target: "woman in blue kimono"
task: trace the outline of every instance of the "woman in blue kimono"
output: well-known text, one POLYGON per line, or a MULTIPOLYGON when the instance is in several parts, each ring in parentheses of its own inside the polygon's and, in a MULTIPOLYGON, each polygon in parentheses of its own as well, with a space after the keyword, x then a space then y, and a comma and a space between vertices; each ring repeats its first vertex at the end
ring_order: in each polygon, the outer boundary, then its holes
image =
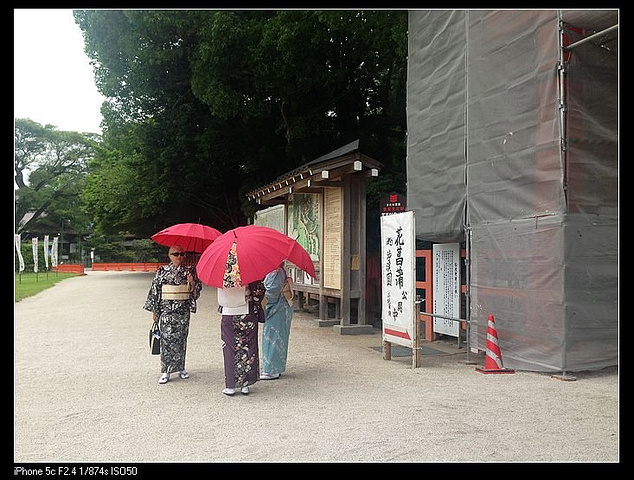
POLYGON ((190 378, 185 366, 186 350, 190 319, 190 313, 196 313, 196 302, 200 295, 202 285, 197 276, 195 266, 191 265, 183 265, 185 254, 181 246, 171 246, 168 252, 170 264, 159 267, 153 280, 143 309, 153 312, 154 322, 159 324, 161 334, 160 343, 161 376, 158 384, 164 384, 168 382, 171 373, 179 372, 180 379, 190 378))
POLYGON ((259 379, 264 380, 277 379, 286 369, 289 339, 293 314, 292 299, 292 290, 289 282, 287 288, 283 287, 290 281, 282 264, 275 270, 269 273, 264 280, 266 304, 264 310, 266 320, 264 324, 262 336, 262 373, 259 379))

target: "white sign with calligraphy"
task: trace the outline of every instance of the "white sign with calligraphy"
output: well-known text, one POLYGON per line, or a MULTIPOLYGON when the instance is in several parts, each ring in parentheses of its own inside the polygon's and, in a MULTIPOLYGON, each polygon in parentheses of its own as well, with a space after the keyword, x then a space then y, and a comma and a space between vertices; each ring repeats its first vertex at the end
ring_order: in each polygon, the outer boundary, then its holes
MULTIPOLYGON (((458 319, 460 315, 460 264, 461 256, 459 243, 433 244, 433 313, 458 319)), ((458 337, 460 322, 434 317, 434 332, 451 336, 458 337)))
POLYGON ((416 315, 415 304, 415 222, 413 210, 381 217, 382 293, 382 318, 383 340, 411 348, 414 346, 414 328, 416 315))

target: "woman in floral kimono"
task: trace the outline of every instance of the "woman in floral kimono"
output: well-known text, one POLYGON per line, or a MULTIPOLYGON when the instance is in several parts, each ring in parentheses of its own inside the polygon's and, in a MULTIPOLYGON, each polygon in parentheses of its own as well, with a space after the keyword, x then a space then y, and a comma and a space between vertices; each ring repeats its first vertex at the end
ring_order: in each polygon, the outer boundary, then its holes
POLYGON ((171 246, 169 252, 170 264, 159 267, 153 280, 143 309, 153 312, 154 322, 159 324, 161 334, 160 341, 161 376, 158 384, 168 383, 171 373, 179 372, 180 378, 185 379, 189 378, 189 374, 185 368, 186 350, 190 319, 190 313, 196 313, 196 302, 200 295, 202 285, 197 276, 195 267, 191 265, 183 265, 185 254, 181 246, 171 246))
POLYGON ((264 287, 262 281, 255 281, 244 287, 241 282, 239 271, 237 267, 234 244, 229 254, 223 282, 224 288, 217 288, 219 308, 221 315, 221 337, 224 363, 225 381, 225 387, 222 391, 225 395, 232 396, 238 387, 243 395, 249 394, 249 386, 257 382, 259 378, 259 364, 258 323, 264 321, 264 312, 261 303, 264 296, 264 287))

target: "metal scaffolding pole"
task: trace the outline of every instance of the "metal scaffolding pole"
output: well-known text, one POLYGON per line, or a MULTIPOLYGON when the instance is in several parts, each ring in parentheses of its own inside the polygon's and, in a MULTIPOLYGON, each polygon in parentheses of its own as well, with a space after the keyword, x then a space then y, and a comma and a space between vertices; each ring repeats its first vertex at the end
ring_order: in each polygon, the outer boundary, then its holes
POLYGON ((588 36, 576 42, 562 48, 566 51, 570 51, 579 46, 583 44, 593 40, 610 34, 614 31, 618 31, 618 23, 612 26, 605 29, 601 31, 588 36))

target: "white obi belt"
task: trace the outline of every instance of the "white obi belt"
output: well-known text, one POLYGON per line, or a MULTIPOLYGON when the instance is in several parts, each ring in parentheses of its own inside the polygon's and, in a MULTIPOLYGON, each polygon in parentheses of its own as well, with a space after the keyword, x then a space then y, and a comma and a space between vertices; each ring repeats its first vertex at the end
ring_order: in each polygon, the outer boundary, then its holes
POLYGON ((162 287, 162 298, 165 300, 188 300, 190 293, 190 288, 188 284, 178 285, 173 285, 163 284, 162 287))

